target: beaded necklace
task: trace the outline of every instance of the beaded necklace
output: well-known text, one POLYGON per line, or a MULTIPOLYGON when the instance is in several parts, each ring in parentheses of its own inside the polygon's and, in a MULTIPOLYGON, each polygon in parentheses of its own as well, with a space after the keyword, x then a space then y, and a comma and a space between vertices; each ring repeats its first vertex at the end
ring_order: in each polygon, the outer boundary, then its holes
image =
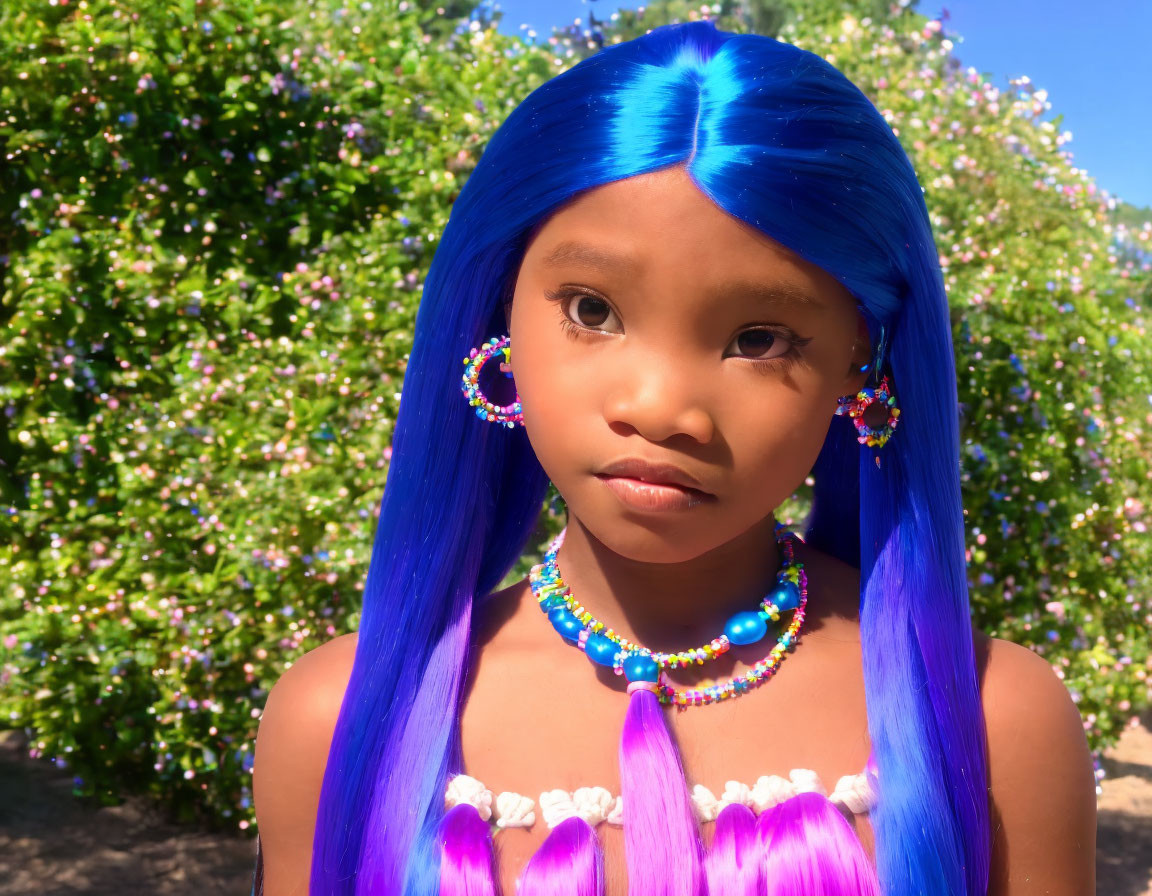
POLYGON ((660 702, 682 708, 704 705, 742 695, 770 678, 798 639, 807 600, 807 577, 802 564, 795 560, 793 546, 798 536, 782 524, 776 523, 776 539, 783 553, 783 562, 772 590, 760 601, 759 610, 738 612, 726 622, 723 634, 702 646, 672 653, 655 652, 625 638, 608 628, 577 602, 561 577, 555 560, 566 533, 566 527, 549 543, 542 563, 534 565, 529 572, 530 585, 542 611, 563 638, 583 650, 592 662, 613 668, 615 675, 627 675, 630 693, 635 683, 650 682, 660 702), (727 652, 732 644, 745 645, 756 643, 767 634, 769 622, 778 623, 781 612, 794 611, 789 626, 779 634, 770 652, 747 671, 727 680, 700 688, 675 688, 668 679, 665 670, 695 664, 700 665, 727 652))

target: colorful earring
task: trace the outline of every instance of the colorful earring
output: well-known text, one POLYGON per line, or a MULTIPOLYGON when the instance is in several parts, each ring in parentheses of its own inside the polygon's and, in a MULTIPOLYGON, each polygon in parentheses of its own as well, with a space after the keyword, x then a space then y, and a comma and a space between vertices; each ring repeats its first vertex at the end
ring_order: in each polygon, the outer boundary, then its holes
MULTIPOLYGON (((866 386, 853 396, 843 396, 838 399, 838 406, 835 413, 839 416, 849 415, 857 430, 858 443, 881 449, 893 434, 901 412, 891 388, 887 375, 883 375, 878 385, 866 386)), ((882 367, 887 338, 886 327, 881 326, 877 353, 874 361, 864 366, 861 371, 871 366, 873 377, 882 367)))
POLYGON ((509 379, 513 375, 509 366, 510 360, 510 336, 492 337, 480 349, 472 348, 468 357, 463 359, 465 370, 462 378, 461 387, 469 405, 476 408, 475 413, 480 419, 501 424, 509 428, 524 424, 520 399, 518 393, 512 404, 505 406, 498 406, 489 401, 479 387, 478 381, 481 368, 489 359, 498 354, 503 354, 504 359, 500 364, 500 369, 509 379))
POLYGON ((901 411, 891 390, 887 375, 883 376, 878 386, 862 388, 855 396, 843 396, 838 399, 839 403, 835 413, 840 416, 847 414, 851 418, 857 429, 859 443, 878 448, 883 447, 892 435, 898 422, 901 411))

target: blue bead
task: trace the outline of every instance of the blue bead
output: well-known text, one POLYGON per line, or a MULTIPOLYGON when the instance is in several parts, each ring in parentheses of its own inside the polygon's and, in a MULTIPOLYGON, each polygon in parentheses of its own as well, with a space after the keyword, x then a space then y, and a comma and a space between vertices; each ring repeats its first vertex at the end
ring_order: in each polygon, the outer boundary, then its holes
POLYGON ((613 667, 615 655, 619 650, 619 646, 603 634, 598 632, 590 634, 585 643, 585 651, 590 660, 604 666, 613 667))
POLYGON ((626 676, 630 682, 641 681, 657 682, 659 675, 659 667, 656 661, 649 655, 636 653, 632 653, 623 661, 623 668, 626 676))
POLYGON ((777 608, 782 611, 796 609, 800 603, 800 593, 798 587, 792 582, 788 580, 780 580, 771 594, 770 599, 777 608))
POLYGON ((746 611, 735 614, 725 625, 725 634, 731 643, 739 645, 746 645, 755 643, 763 638, 767 631, 767 625, 757 612, 746 611))
POLYGON ((574 643, 578 642, 580 631, 584 629, 582 624, 567 607, 559 607, 548 613, 548 618, 558 632, 567 640, 574 643))

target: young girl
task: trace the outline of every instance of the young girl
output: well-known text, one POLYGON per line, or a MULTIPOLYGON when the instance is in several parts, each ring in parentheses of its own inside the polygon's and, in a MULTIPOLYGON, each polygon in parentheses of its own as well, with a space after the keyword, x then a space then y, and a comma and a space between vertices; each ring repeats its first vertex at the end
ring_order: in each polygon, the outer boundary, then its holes
POLYGON ((284 674, 269 697, 259 732, 254 789, 261 838, 255 892, 293 894, 689 894, 1085 896, 1094 892, 1095 789, 1090 758, 1076 707, 1047 662, 1023 648, 973 632, 967 594, 958 451, 957 391, 947 301, 920 185, 891 128, 859 89, 819 56, 764 36, 726 34, 707 21, 665 26, 602 51, 540 86, 507 117, 457 197, 423 290, 358 630, 311 651, 284 674), (527 546, 551 481, 567 505, 566 526, 525 581, 492 593, 527 546), (802 531, 779 526, 773 512, 806 480, 812 485, 812 512, 802 531))

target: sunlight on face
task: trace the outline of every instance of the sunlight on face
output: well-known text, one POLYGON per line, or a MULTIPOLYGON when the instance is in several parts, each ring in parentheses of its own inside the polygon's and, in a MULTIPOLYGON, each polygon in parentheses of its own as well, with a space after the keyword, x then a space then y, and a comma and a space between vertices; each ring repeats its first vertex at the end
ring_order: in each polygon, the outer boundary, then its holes
POLYGON ((529 438, 539 461, 575 516, 603 542, 623 553, 665 562, 688 559, 729 541, 769 515, 807 477, 833 420, 838 396, 856 391, 866 379, 857 369, 869 359, 867 330, 852 295, 834 277, 715 206, 679 166, 598 187, 578 197, 547 220, 526 250, 510 307, 511 363, 529 438), (656 514, 631 511, 595 474, 606 464, 626 456, 671 463, 691 474, 715 497, 687 510, 656 514))

